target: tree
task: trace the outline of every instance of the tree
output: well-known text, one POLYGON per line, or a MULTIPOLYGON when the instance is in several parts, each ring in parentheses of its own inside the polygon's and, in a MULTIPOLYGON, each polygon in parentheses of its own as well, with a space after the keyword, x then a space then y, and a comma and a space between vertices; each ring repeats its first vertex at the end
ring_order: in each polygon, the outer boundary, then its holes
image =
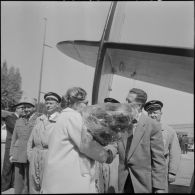
POLYGON ((2 66, 1 67, 1 108, 4 109, 12 111, 12 106, 18 103, 22 96, 22 92, 23 93, 21 89, 22 79, 18 68, 15 69, 13 66, 8 69, 6 61, 4 61, 2 66))

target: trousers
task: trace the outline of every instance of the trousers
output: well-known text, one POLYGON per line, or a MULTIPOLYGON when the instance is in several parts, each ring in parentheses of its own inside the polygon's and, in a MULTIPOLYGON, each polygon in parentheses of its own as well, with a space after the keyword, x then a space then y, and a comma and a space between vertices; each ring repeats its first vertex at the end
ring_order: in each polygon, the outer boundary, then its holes
POLYGON ((29 194, 29 163, 19 163, 15 162, 14 165, 15 163, 15 171, 14 188, 15 194, 29 194))
POLYGON ((129 173, 124 187, 124 193, 134 193, 134 190, 131 179, 130 175, 129 173))
POLYGON ((9 189, 14 187, 14 164, 10 162, 9 157, 9 152, 10 148, 5 148, 5 152, 4 156, 3 167, 1 175, 1 192, 8 190, 9 190, 9 189))

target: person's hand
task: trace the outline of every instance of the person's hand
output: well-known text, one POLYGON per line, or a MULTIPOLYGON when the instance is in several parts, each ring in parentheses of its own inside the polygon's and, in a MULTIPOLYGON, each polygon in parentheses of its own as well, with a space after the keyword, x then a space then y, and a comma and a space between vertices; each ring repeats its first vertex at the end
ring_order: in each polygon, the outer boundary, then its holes
POLYGON ((154 193, 165 193, 165 190, 160 189, 156 189, 155 188, 154 193))
POLYGON ((168 181, 169 183, 173 183, 175 181, 176 177, 176 175, 169 173, 168 176, 168 181))
POLYGON ((9 156, 11 157, 9 159, 12 164, 13 161, 13 156, 9 156))

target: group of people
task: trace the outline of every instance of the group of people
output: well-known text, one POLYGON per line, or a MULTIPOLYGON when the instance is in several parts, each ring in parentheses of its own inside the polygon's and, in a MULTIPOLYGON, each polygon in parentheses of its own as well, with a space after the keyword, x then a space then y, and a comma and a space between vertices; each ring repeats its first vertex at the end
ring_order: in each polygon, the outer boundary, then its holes
POLYGON ((182 135, 179 135, 178 140, 179 138, 180 149, 181 147, 182 154, 187 154, 188 150, 188 138, 186 134, 182 135))
POLYGON ((59 113, 59 109, 61 98, 58 94, 51 92, 44 95, 46 110, 47 108, 47 114, 41 114, 36 112, 34 99, 29 98, 25 98, 21 100, 18 104, 14 105, 15 111, 13 114, 5 116, 3 120, 6 124, 7 134, 4 159, 2 174, 1 187, 1 191, 5 191, 14 186, 15 194, 28 194, 39 193, 42 179, 42 175, 44 164, 45 155, 48 148, 48 143, 49 133, 50 133, 59 113))
MULTIPOLYGON (((24 100, 15 106, 16 110, 14 114, 6 117, 5 121, 8 133, 6 141, 6 146, 2 176, 2 192, 12 187, 13 175, 10 171, 14 169, 14 188, 16 194, 57 193, 107 193, 111 192, 128 193, 168 193, 168 184, 174 182, 176 177, 180 161, 181 151, 176 132, 170 127, 161 123, 161 119, 163 103, 157 100, 147 102, 147 93, 141 89, 134 88, 130 90, 126 98, 126 103, 132 104, 136 105, 137 115, 136 121, 133 125, 133 130, 129 132, 126 131, 119 134, 120 140, 116 143, 103 146, 93 139, 93 137, 87 130, 83 123, 81 112, 88 103, 86 91, 79 87, 74 87, 67 90, 65 94, 61 97, 57 94, 53 92, 46 93, 44 97, 47 110, 47 114, 40 114, 35 111, 35 105, 32 101, 24 100), (147 117, 143 112, 143 108, 148 113, 147 117)), ((104 102, 119 103, 118 101, 112 98, 106 98, 104 102)))

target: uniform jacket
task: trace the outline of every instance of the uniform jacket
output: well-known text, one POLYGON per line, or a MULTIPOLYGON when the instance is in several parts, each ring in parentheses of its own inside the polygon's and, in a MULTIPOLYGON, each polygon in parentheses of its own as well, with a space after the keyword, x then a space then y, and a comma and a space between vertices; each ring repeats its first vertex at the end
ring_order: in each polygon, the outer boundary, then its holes
POLYGON ((47 151, 48 147, 48 142, 49 136, 50 136, 55 124, 57 119, 60 113, 56 112, 52 114, 52 118, 50 119, 45 115, 41 115, 41 116, 37 118, 35 124, 33 128, 27 144, 27 153, 29 162, 34 149, 36 148, 41 150, 46 149, 47 151))
POLYGON ((38 193, 40 192, 42 180, 42 176, 44 171, 45 164, 45 160, 48 149, 48 142, 49 136, 50 136, 56 122, 57 118, 60 114, 58 112, 54 112, 49 118, 45 115, 43 115, 37 118, 36 123, 32 131, 27 144, 27 153, 28 159, 30 163, 30 169, 29 173, 30 181, 30 192, 31 194, 38 193))
POLYGON ((26 163, 27 163, 27 143, 33 127, 34 127, 35 123, 36 120, 39 115, 38 113, 34 113, 30 118, 28 121, 26 118, 21 118, 17 120, 15 126, 14 131, 12 137, 10 152, 10 156, 13 156, 13 162, 26 163))
POLYGON ((131 178, 135 193, 153 193, 153 188, 160 189, 165 189, 165 182, 166 176, 165 169, 166 171, 164 152, 164 148, 162 134, 160 124, 150 118, 142 113, 139 120, 133 136, 132 142, 129 151, 126 151, 127 135, 126 133, 123 134, 122 140, 118 142, 119 162, 119 170, 118 174, 119 180, 119 192, 123 192, 124 187, 127 177, 129 173, 131 178))
POLYGON ((171 173, 176 174, 178 170, 181 157, 181 151, 177 135, 175 130, 171 127, 165 124, 161 124, 162 128, 162 132, 165 149, 165 156, 168 168, 168 172, 171 173))
MULTIPOLYGON (((176 131, 171 127, 167 125, 162 123, 161 126, 161 127, 163 138, 165 152, 164 153, 166 161, 166 172, 168 177, 168 173, 176 174, 178 170, 181 158, 181 151, 178 138, 177 137, 176 131)), ((166 192, 168 192, 168 178, 167 176, 166 187, 166 192)))

